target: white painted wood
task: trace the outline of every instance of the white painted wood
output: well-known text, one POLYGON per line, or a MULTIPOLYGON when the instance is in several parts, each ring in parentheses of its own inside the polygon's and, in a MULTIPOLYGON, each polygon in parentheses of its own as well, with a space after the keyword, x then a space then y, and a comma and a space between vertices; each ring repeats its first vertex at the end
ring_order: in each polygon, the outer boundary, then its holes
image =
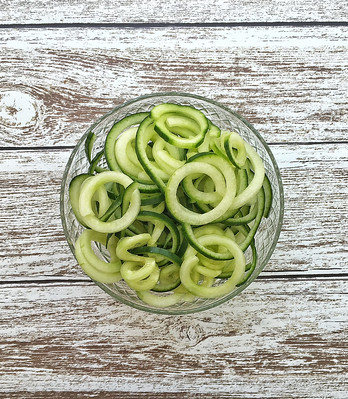
MULTIPOLYGON (((270 146, 280 166, 284 185, 285 197, 285 215, 283 228, 278 245, 264 273, 304 274, 302 275, 347 273, 347 230, 346 215, 348 192, 347 178, 348 168, 348 145, 344 144, 326 145, 276 145, 270 146)), ((34 279, 67 278, 84 278, 64 239, 59 213, 59 199, 61 178, 71 150, 45 151, 0 151, 0 209, 0 242, 4 243, 0 248, 0 273, 2 281, 17 281, 34 279)))
POLYGON ((150 29, 94 29, 6 29, 1 31, 0 44, 1 81, 0 88, 0 147, 23 146, 73 145, 89 125, 111 108, 137 96, 154 92, 173 91, 191 92, 219 101, 240 113, 256 126, 269 142, 309 142, 346 140, 348 131, 348 115, 347 98, 348 80, 346 71, 348 27, 254 27, 174 28, 163 27, 150 29))
POLYGON ((347 26, 348 8, 344 1, 261 1, 193 0, 189 2, 120 0, 39 2, 35 0, 3 0, 0 6, 0 284, 0 398, 77 398, 259 398, 346 399, 348 390, 348 343, 347 217, 348 179, 347 26), (241 296, 217 308, 202 313, 178 317, 153 315, 129 308, 116 302, 91 282, 78 267, 65 241, 59 217, 59 196, 62 174, 70 152, 61 146, 73 146, 90 124, 114 106, 139 95, 160 91, 184 91, 198 94, 220 101, 248 118, 270 143, 281 170, 285 193, 285 220, 279 243, 265 271, 241 296), (285 22, 342 22, 340 26, 227 26, 220 23, 285 22), (38 27, 29 29, 25 24, 53 24, 51 28, 38 27), (21 29, 3 28, 7 24, 23 24, 21 29), (71 27, 70 23, 85 24, 83 28, 71 27), (201 23, 212 23, 217 26, 201 27, 201 23), (53 26, 57 23, 66 24, 64 29, 53 26), (167 23, 188 25, 170 27, 167 23))
POLYGON ((214 309, 193 315, 170 317, 150 314, 129 308, 116 302, 91 283, 4 285, 0 286, 1 334, 0 392, 6 393, 26 391, 35 397, 42 398, 54 393, 70 391, 72 396, 84 391, 87 397, 99 394, 103 397, 136 397, 142 393, 148 397, 167 397, 292 398, 336 398, 345 399, 347 390, 348 347, 347 333, 348 279, 328 280, 285 279, 277 281, 258 280, 239 297, 214 309))
POLYGON ((348 259, 347 250, 348 246, 347 235, 348 228, 346 212, 348 205, 348 144, 339 145, 321 145, 301 146, 295 145, 271 146, 272 150, 280 166, 284 187, 285 204, 284 223, 278 246, 265 271, 283 271, 295 272, 330 273, 348 272, 348 259))
POLYGON ((64 0, 57 2, 49 1, 46 6, 42 8, 42 3, 36 0, 15 0, 11 1, 5 0, 2 4, 2 8, 0 16, 0 23, 5 24, 16 23, 20 24, 27 23, 163 23, 242 22, 317 21, 346 21, 348 15, 345 1, 320 2, 314 0, 290 2, 289 0, 253 0, 247 1, 209 0, 205 1, 193 0, 189 2, 169 0, 165 1, 157 0, 146 2, 135 0, 120 0, 116 1, 104 0, 96 2, 92 0, 76 0, 72 1, 64 0))

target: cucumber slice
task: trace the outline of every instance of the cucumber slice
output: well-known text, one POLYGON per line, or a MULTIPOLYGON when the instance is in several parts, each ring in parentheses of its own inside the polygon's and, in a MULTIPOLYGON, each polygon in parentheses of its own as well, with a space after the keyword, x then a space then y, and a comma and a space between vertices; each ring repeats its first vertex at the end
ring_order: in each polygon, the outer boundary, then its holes
POLYGON ((140 124, 144 120, 148 113, 136 113, 138 114, 133 114, 126 117, 115 123, 109 132, 106 138, 104 146, 105 157, 110 170, 120 171, 115 152, 115 148, 116 142, 120 134, 127 129, 132 126, 140 124))
POLYGON ((243 168, 245 164, 247 159, 247 155, 245 147, 245 143, 238 133, 232 132, 225 136, 224 135, 223 144, 226 155, 236 168, 243 168))
POLYGON ((180 243, 180 234, 176 224, 172 221, 173 220, 164 214, 160 214, 155 212, 147 211, 141 211, 138 215, 137 219, 140 221, 145 222, 149 222, 153 223, 158 222, 158 221, 163 223, 168 229, 171 235, 172 246, 171 247, 171 252, 176 253, 180 243))
POLYGON ((168 103, 155 106, 151 111, 151 117, 154 121, 154 129, 164 140, 177 147, 189 149, 196 148, 203 142, 205 135, 209 128, 209 124, 208 120, 202 112, 192 107, 168 103), (183 128, 178 129, 178 125, 183 128))
POLYGON ((79 209, 82 219, 87 226, 97 231, 107 233, 114 233, 126 229, 136 218, 140 210, 140 205, 141 201, 140 197, 140 193, 138 189, 135 190, 132 195, 129 207, 124 215, 119 219, 112 221, 104 222, 97 218, 93 211, 91 202, 94 194, 98 189, 100 187, 107 183, 112 182, 119 183, 126 187, 132 184, 132 180, 127 176, 121 173, 112 171, 106 171, 92 177, 84 183, 81 189, 79 200, 79 209))
POLYGON ((265 176, 263 184, 263 188, 265 196, 265 203, 263 216, 266 218, 268 218, 272 206, 273 196, 272 187, 269 179, 265 173, 265 176))
POLYGON ((159 278, 157 283, 152 289, 152 291, 161 292, 166 292, 172 290, 176 288, 180 285, 181 282, 180 277, 180 267, 176 264, 170 264, 160 268, 160 273, 159 278))
POLYGON ((87 135, 85 142, 85 152, 88 160, 91 164, 92 158, 92 151, 94 143, 96 139, 96 134, 90 131, 87 135))
POLYGON ((179 256, 174 253, 163 248, 157 247, 144 246, 138 247, 131 250, 131 253, 137 255, 137 254, 158 255, 168 260, 168 261, 180 266, 182 262, 182 260, 179 256))
POLYGON ((83 218, 80 212, 79 203, 81 186, 88 178, 92 176, 93 175, 87 174, 81 174, 79 175, 74 177, 71 181, 69 187, 69 197, 71 206, 74 214, 78 222, 83 226, 87 228, 88 227, 83 218))
POLYGON ((236 181, 234 172, 231 166, 227 161, 212 153, 202 153, 192 158, 182 167, 175 172, 170 178, 165 189, 165 198, 168 209, 173 216, 179 221, 183 223, 187 223, 193 225, 201 225, 214 222, 228 211, 231 207, 234 200, 236 189, 236 181), (199 214, 188 209, 179 203, 177 196, 179 186, 186 176, 205 173, 215 182, 215 186, 219 186, 219 180, 222 173, 225 183, 224 196, 220 202, 212 209, 202 214, 199 214))

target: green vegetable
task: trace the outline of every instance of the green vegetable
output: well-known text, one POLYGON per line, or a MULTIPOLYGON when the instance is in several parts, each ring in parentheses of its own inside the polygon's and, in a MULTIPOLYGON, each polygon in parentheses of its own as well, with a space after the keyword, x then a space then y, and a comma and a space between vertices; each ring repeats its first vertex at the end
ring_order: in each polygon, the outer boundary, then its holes
POLYGON ((263 217, 268 217, 272 206, 272 188, 259 155, 237 132, 228 132, 215 125, 200 111, 192 107, 173 104, 158 104, 149 112, 130 115, 116 122, 107 135, 103 149, 92 158, 92 152, 96 137, 93 132, 87 136, 85 147, 90 166, 86 173, 77 176, 71 181, 69 191, 71 206, 77 220, 85 229, 76 242, 76 258, 83 269, 93 280, 111 285, 123 279, 146 304, 162 308, 184 301, 192 301, 196 298, 214 298, 226 295, 249 279, 256 267, 257 255, 255 236, 263 217), (96 255, 94 242, 107 254, 102 260, 96 255), (251 247, 251 261, 247 265, 245 252, 251 247))

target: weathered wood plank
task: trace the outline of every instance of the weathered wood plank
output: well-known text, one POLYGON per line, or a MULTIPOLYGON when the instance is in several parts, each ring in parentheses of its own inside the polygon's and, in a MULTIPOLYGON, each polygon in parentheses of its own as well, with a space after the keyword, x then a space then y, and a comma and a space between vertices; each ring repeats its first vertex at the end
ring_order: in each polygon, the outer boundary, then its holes
POLYGON ((148 392, 131 392, 127 391, 107 392, 101 389, 97 392, 93 391, 83 391, 79 390, 78 392, 67 391, 51 392, 43 391, 37 392, 27 392, 23 391, 11 392, 2 395, 0 391, 0 398, 9 399, 17 398, 22 399, 27 399, 31 398, 38 399, 49 399, 53 398, 68 399, 80 399, 84 398, 103 399, 111 399, 115 398, 120 399, 138 399, 142 398, 160 399, 180 399, 184 398, 197 399, 202 399, 206 398, 213 399, 229 398, 234 397, 229 393, 220 393, 218 394, 210 393, 182 392, 164 392, 160 393, 148 392))
POLYGON ((1 274, 7 276, 6 278, 18 280, 36 276, 55 276, 60 274, 63 267, 63 275, 76 275, 75 263, 70 254, 70 250, 65 240, 59 214, 59 202, 60 188, 63 171, 69 156, 70 150, 42 152, 38 151, 20 152, 0 152, 1 174, 0 206, 2 210, 0 218, 0 240, 4 240, 0 248, 1 274))
POLYGON ((348 27, 254 27, 172 28, 145 29, 67 29, 2 30, 0 40, 0 61, 1 69, 0 92, 0 146, 32 146, 73 145, 89 125, 111 108, 139 95, 153 92, 182 91, 198 94, 220 101, 245 116, 262 132, 268 141, 276 142, 333 141, 346 140, 348 131, 348 107, 347 98, 348 80, 346 72, 348 40, 348 27))
MULTIPOLYGON (((284 184, 285 196, 285 219, 280 241, 265 272, 314 274, 321 273, 347 273, 347 220, 346 215, 348 192, 348 145, 340 144, 330 145, 273 145, 272 149, 280 166, 284 184)), ((2 211, 0 215, 0 240, 4 245, 0 246, 1 279, 5 281, 59 277, 79 279, 84 276, 76 264, 65 241, 59 215, 59 196, 61 179, 70 151, 66 150, 50 151, 0 151, 0 207, 2 211)))
POLYGON ((169 397, 193 397, 211 397, 252 398, 345 398, 348 387, 346 378, 348 370, 347 310, 348 302, 347 279, 291 280, 285 279, 280 281, 257 281, 241 296, 215 309, 187 316, 163 316, 144 313, 115 302, 93 284, 5 285, 0 286, 1 336, 0 391, 9 393, 22 391, 37 392, 79 391, 92 393, 113 392, 114 397, 141 397, 140 393, 177 394, 169 397))
POLYGON ((41 3, 36 0, 15 0, 11 1, 3 1, 0 17, 0 24, 22 23, 189 23, 212 22, 241 22, 318 21, 347 21, 348 14, 344 2, 333 1, 324 5, 314 0, 292 2, 285 0, 280 1, 254 0, 247 1, 209 0, 205 1, 195 0, 188 2, 179 2, 172 0, 163 1, 153 0, 150 7, 148 3, 137 0, 120 0, 116 2, 109 0, 104 0, 97 3, 91 0, 79 1, 80 0, 70 1, 50 2, 47 7, 42 7, 41 3))

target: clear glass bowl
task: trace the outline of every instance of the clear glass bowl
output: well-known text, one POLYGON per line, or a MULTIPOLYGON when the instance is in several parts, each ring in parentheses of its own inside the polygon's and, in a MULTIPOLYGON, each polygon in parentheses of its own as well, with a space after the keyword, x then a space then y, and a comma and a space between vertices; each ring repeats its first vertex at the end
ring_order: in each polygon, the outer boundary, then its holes
MULTIPOLYGON (((115 108, 91 126, 78 142, 69 159, 63 177, 61 192, 61 218, 66 238, 73 254, 75 253, 75 243, 78 237, 82 233, 83 229, 74 216, 69 200, 69 184, 73 177, 88 170, 89 163, 85 154, 84 143, 88 132, 93 131, 97 137, 94 146, 94 154, 102 149, 107 134, 115 122, 133 113, 149 111, 156 104, 168 102, 184 105, 190 105, 202 111, 216 125, 225 130, 236 130, 247 142, 253 146, 264 161, 265 169, 271 183, 273 191, 273 203, 268 219, 263 218, 255 237, 256 246, 258 257, 256 268, 248 280, 242 285, 236 288, 227 295, 214 299, 202 299, 198 298, 193 302, 180 303, 164 309, 153 307, 142 302, 128 285, 122 281, 112 284, 95 283, 101 288, 117 300, 132 307, 153 313, 170 314, 186 314, 210 309, 231 299, 242 292, 246 287, 252 283, 264 268, 269 260, 276 246, 282 225, 284 204, 283 197, 283 191, 280 173, 274 157, 266 143, 253 126, 240 116, 226 107, 214 101, 195 95, 183 93, 159 93, 139 97, 115 108)), ((247 261, 250 256, 249 249, 246 253, 247 261)))

